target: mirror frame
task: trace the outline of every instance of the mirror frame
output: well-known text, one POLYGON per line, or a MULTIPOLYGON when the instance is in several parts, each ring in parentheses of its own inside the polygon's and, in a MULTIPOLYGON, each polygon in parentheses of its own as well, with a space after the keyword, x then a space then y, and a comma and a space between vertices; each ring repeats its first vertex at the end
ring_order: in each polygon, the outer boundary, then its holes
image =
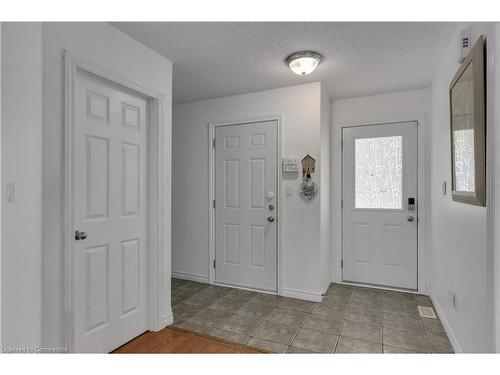
POLYGON ((453 201, 480 206, 486 206, 486 152, 485 103, 485 58, 484 37, 481 35, 459 67, 449 86, 450 118, 451 161, 451 193, 453 201), (452 112, 453 114, 452 90, 455 85, 471 62, 474 62, 473 66, 473 106, 474 152, 475 191, 471 192, 455 191, 456 184, 455 167, 452 112))

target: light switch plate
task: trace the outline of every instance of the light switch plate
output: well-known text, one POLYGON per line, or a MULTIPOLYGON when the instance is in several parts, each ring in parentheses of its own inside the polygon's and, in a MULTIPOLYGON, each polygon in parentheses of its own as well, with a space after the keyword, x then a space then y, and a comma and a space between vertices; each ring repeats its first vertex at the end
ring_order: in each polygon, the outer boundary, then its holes
POLYGON ((300 171, 299 160, 298 158, 290 157, 286 158, 283 158, 282 165, 282 171, 285 172, 298 172, 300 171))

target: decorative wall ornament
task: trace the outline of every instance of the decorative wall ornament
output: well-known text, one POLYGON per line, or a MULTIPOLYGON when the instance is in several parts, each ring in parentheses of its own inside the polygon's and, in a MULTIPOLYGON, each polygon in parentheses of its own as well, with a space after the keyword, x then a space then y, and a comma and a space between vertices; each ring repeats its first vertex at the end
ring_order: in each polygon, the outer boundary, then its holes
POLYGON ((299 186, 299 192, 302 198, 306 200, 310 200, 314 198, 317 194, 318 188, 317 184, 312 181, 311 173, 315 173, 315 159, 308 154, 301 160, 302 168, 303 182, 299 186))
POLYGON ((299 188, 299 192, 303 199, 310 200, 312 199, 316 196, 318 189, 318 187, 316 183, 312 181, 311 175, 310 174, 306 174, 303 178, 303 182, 300 184, 299 188))
POLYGON ((302 159, 301 164, 302 162, 302 173, 304 177, 307 174, 315 173, 315 159, 308 154, 302 159))

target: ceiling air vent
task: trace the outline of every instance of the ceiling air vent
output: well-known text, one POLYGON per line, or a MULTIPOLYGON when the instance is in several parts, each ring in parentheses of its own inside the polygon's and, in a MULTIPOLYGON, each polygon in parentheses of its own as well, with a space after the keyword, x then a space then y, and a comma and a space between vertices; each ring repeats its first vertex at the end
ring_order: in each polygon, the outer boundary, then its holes
POLYGON ((469 52, 471 48, 471 32, 470 28, 466 28, 468 29, 464 29, 460 32, 459 41, 459 57, 458 62, 461 63, 465 58, 469 52))

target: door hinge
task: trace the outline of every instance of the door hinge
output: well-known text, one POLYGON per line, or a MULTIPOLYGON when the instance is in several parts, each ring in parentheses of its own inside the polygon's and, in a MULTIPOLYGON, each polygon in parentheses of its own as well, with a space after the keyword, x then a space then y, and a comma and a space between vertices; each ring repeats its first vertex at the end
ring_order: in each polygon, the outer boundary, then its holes
POLYGON ((215 138, 214 137, 212 144, 214 149, 216 146, 216 142, 215 138))
POLYGON ((343 259, 341 259, 341 268, 343 268, 343 259))
POLYGON ((343 138, 341 141, 341 149, 343 149, 343 144, 344 146, 343 138))
POLYGON ((216 206, 216 202, 217 201, 213 200, 213 207, 215 210, 216 206))
POLYGON ((215 270, 216 266, 216 261, 214 258, 213 263, 213 267, 215 270))
POLYGON ((343 200, 341 200, 341 208, 343 208, 343 200))

